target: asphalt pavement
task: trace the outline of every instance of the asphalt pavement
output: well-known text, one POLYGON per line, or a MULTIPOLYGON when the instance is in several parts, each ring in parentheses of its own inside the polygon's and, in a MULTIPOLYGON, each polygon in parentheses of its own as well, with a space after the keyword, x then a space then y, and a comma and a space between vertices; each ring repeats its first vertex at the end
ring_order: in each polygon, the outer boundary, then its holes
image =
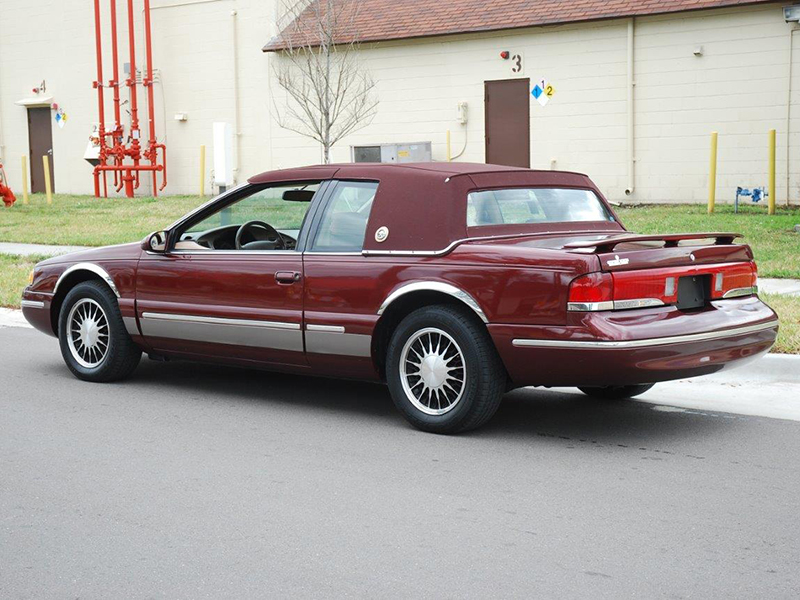
POLYGON ((280 597, 435 598, 453 597, 624 598, 796 598, 800 593, 800 422, 709 411, 688 411, 635 401, 600 402, 572 392, 525 389, 508 394, 493 422, 479 431, 451 438, 416 432, 397 414, 383 386, 192 364, 143 362, 132 378, 120 384, 88 384, 73 378, 62 363, 56 341, 24 327, 0 330, 0 598, 257 598, 280 597))

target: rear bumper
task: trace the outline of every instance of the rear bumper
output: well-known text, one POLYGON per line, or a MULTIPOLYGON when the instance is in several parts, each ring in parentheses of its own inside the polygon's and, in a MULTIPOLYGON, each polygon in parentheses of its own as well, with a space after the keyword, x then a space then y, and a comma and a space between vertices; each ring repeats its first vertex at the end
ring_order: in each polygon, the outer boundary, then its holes
POLYGON ((518 325, 490 325, 489 329, 514 385, 574 386, 579 385, 619 385, 657 382, 709 374, 754 360, 768 351, 775 342, 778 328, 777 318, 771 308, 754 298, 714 302, 707 310, 692 314, 682 313, 671 307, 631 311, 626 314, 614 313, 596 313, 581 317, 575 324, 565 327, 542 327, 518 325))

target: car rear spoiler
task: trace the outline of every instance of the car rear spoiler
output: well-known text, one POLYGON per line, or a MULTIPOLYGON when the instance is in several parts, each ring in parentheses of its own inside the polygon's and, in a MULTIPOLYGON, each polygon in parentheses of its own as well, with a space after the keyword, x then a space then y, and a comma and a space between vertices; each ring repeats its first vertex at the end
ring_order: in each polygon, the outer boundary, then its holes
POLYGON ((719 232, 702 232, 698 233, 666 234, 662 235, 623 234, 597 240, 582 241, 567 243, 563 248, 576 250, 593 248, 595 253, 611 252, 617 245, 627 243, 660 241, 664 243, 664 247, 676 247, 682 240, 715 239, 715 245, 728 245, 733 243, 734 239, 743 237, 741 233, 719 232))

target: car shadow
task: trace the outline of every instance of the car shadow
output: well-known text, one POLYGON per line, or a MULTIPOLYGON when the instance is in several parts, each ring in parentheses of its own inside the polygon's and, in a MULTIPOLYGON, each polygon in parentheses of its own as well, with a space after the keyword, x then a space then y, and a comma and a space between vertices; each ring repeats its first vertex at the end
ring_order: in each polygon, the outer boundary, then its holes
MULTIPOLYGON (((481 429, 461 435, 497 439, 529 439, 533 436, 571 443, 629 446, 651 445, 655 442, 673 442, 725 432, 741 423, 741 418, 734 415, 684 410, 665 411, 653 405, 629 400, 606 401, 589 398, 576 390, 572 392, 539 388, 522 388, 508 393, 492 420, 481 429)), ((362 419, 385 422, 388 418, 401 427, 409 427, 396 410, 386 386, 376 383, 298 375, 180 361, 161 363, 144 360, 129 383, 146 387, 175 386, 201 401, 204 397, 223 395, 226 399, 273 406, 279 403, 283 408, 352 413, 362 419)))

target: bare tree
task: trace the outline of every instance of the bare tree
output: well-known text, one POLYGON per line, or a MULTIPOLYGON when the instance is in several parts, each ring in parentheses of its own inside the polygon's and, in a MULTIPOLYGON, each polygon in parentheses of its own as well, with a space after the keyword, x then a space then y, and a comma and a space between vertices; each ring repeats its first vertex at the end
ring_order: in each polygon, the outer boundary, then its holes
POLYGON ((330 149, 345 136, 368 125, 376 115, 378 102, 375 93, 375 82, 367 71, 361 67, 358 51, 360 47, 356 30, 359 0, 313 0, 309 2, 286 0, 284 4, 285 14, 282 21, 288 24, 282 31, 279 41, 283 48, 274 64, 275 77, 280 87, 287 91, 289 103, 282 108, 275 103, 276 118, 280 126, 315 140, 322 144, 325 163, 330 163, 330 149))

